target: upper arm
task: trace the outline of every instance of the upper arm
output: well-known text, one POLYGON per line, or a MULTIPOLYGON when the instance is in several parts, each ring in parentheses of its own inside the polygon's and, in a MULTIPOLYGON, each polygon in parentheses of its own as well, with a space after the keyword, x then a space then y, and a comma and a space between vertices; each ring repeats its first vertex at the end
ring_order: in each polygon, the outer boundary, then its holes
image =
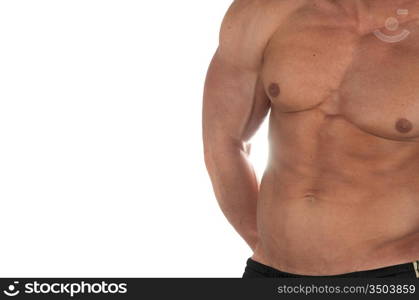
POLYGON ((211 62, 207 75, 204 92, 203 120, 204 142, 216 139, 228 139, 232 141, 245 142, 254 134, 269 110, 270 102, 264 91, 263 83, 260 78, 260 72, 263 60, 263 53, 270 36, 268 30, 261 21, 261 11, 257 1, 251 0, 236 0, 228 11, 221 28, 219 46, 211 62))

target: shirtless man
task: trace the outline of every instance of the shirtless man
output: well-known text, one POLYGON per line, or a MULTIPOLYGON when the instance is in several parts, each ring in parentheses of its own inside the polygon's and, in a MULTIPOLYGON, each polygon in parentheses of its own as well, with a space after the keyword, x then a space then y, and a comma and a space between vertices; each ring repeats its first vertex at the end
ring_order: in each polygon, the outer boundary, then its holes
POLYGON ((235 0, 222 23, 219 46, 209 67, 204 93, 203 128, 205 160, 218 202, 227 219, 253 250, 253 255, 248 260, 243 277, 321 276, 370 277, 418 277, 419 241, 419 1, 393 0, 235 0), (260 184, 248 159, 250 139, 269 112, 269 160, 260 184))

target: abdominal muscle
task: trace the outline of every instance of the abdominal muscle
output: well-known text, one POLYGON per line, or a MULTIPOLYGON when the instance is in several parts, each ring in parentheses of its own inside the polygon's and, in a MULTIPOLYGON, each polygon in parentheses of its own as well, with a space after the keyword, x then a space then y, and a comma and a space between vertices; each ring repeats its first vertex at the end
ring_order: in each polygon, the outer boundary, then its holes
MULTIPOLYGON (((271 158, 261 183, 258 204, 257 217, 260 242, 252 258, 262 263, 285 272, 303 275, 334 275, 377 268, 419 260, 419 204, 417 184, 410 180, 410 173, 419 168, 400 170, 388 174, 384 171, 377 172, 376 163, 344 157, 345 153, 330 138, 326 146, 314 145, 324 142, 313 125, 313 133, 305 133, 305 145, 299 145, 299 138, 279 139, 286 133, 277 131, 271 123, 271 148, 278 142, 278 146, 271 151, 271 158), (309 134, 317 135, 311 144, 309 134), (308 156, 313 156, 309 161, 308 156)), ((356 151, 357 143, 352 140, 352 146, 356 151)), ((298 136, 298 126, 292 131, 298 136)))

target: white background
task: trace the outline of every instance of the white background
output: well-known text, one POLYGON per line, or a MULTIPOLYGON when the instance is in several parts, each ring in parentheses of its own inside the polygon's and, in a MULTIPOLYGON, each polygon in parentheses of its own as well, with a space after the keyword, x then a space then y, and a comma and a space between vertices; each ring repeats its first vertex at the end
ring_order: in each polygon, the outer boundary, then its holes
MULTIPOLYGON (((214 197, 203 161, 201 134, 202 89, 208 64, 217 45, 219 26, 230 1, 178 0, 146 1, 112 0, 46 0, 28 1, 0 1, 0 228, 1 232, 0 277, 58 276, 209 277, 238 277, 242 275, 250 250, 223 216, 214 197)), ((262 172, 266 158, 266 127, 255 137, 253 157, 258 174, 262 172)))

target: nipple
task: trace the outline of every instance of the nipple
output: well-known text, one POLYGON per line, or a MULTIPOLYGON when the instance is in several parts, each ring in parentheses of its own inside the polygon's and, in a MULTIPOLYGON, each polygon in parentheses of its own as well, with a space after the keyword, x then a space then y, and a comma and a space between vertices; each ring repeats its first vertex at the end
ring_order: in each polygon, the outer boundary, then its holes
POLYGON ((280 88, 278 84, 276 83, 271 83, 268 89, 269 95, 272 97, 278 97, 280 93, 280 88))
POLYGON ((413 129, 413 125, 412 124, 409 120, 402 118, 397 121, 395 126, 397 131, 399 131, 401 133, 407 133, 409 132, 413 129))

